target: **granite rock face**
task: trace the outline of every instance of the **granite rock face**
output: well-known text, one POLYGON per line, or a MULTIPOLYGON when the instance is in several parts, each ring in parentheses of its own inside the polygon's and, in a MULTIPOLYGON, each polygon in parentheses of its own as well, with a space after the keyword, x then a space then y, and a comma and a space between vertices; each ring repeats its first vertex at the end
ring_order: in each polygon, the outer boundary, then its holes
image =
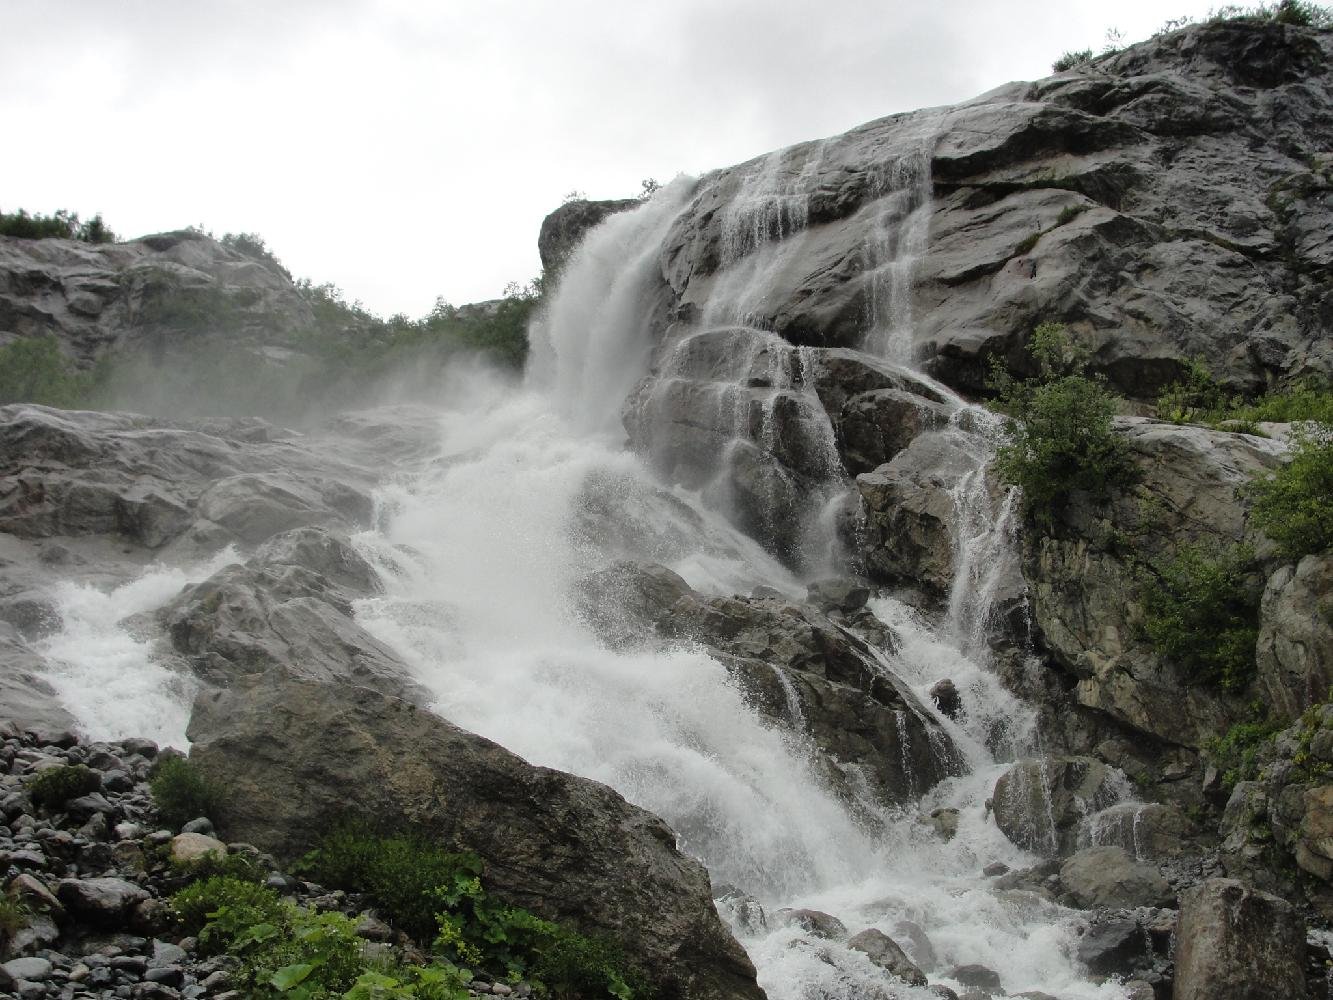
POLYGON ((290 275, 273 262, 244 254, 200 233, 182 230, 115 244, 89 244, 71 240, 0 238, 0 344, 17 337, 56 336, 65 354, 84 367, 110 351, 142 349, 161 352, 183 334, 223 330, 262 339, 271 332, 310 329, 315 324, 310 304, 294 285, 290 275))

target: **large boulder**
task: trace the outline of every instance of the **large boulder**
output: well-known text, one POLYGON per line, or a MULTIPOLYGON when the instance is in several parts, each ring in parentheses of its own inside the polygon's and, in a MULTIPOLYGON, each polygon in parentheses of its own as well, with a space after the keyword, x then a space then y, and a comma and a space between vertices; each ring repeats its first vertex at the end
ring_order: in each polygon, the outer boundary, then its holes
POLYGON ((202 774, 228 790, 215 819, 226 835, 291 860, 314 845, 331 825, 360 817, 386 827, 411 827, 444 844, 472 849, 483 859, 487 884, 498 897, 589 932, 609 935, 642 965, 666 997, 716 998, 761 997, 749 959, 723 926, 713 906, 708 876, 700 864, 677 851, 674 834, 663 822, 597 782, 530 765, 503 748, 401 700, 362 688, 287 680, 204 695, 197 701, 188 734, 194 745, 190 759, 202 774))
POLYGON ((1295 565, 1281 567, 1269 579, 1262 598, 1257 656, 1258 677, 1268 703, 1280 718, 1293 722, 1310 706, 1328 701, 1333 690, 1333 566, 1333 554, 1308 555, 1295 565))
POLYGON ((186 588, 157 614, 174 647, 195 674, 209 686, 226 687, 243 677, 264 674, 365 686, 424 704, 427 698, 397 655, 355 622, 351 600, 370 593, 378 586, 372 569, 343 538, 321 529, 303 528, 274 537, 245 563, 226 566, 204 581, 186 588))
POLYGON ((1138 862, 1119 846, 1089 847, 1076 853, 1061 865, 1060 880, 1065 893, 1074 905, 1088 909, 1101 907, 1126 908, 1169 905, 1175 897, 1169 885, 1156 866, 1138 862))
POLYGON ((995 820, 1001 831, 1018 846, 1048 857, 1064 855, 1075 850, 1086 833, 1085 823, 1093 814, 1115 802, 1122 793, 1111 770, 1103 763, 1087 757, 1041 757, 1023 759, 1015 763, 996 783, 992 798, 995 820))
POLYGON ((1175 933, 1175 1000, 1302 1000, 1307 994, 1304 972, 1305 950, 1305 924, 1291 904, 1275 896, 1255 890, 1234 879, 1211 879, 1180 894, 1180 918, 1175 933))

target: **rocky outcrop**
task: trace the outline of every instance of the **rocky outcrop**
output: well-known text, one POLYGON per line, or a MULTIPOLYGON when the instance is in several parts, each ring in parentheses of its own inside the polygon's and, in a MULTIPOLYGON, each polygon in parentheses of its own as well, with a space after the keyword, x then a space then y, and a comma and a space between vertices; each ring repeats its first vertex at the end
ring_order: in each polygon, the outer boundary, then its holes
POLYGON ((1175 1000, 1300 1000, 1308 995, 1304 975, 1305 923, 1290 904, 1274 896, 1254 890, 1235 880, 1213 879, 1181 894, 1180 920, 1175 935, 1175 1000))
POLYGON ((912 351, 955 388, 980 389, 991 355, 1022 368, 1021 344, 1039 321, 1064 320, 1095 352, 1095 363, 1128 395, 1148 399, 1180 372, 1183 359, 1202 354, 1225 381, 1246 389, 1305 372, 1329 372, 1328 317, 1329 178, 1325 137, 1333 120, 1327 69, 1333 44, 1325 32, 1270 23, 1202 24, 1164 35, 1037 83, 1012 83, 961 105, 888 117, 831 139, 801 144, 704 177, 689 209, 677 220, 663 254, 663 274, 677 301, 676 315, 705 315, 712 300, 746 282, 738 311, 794 343, 861 347, 869 334, 904 328, 893 314, 908 306, 916 319, 912 351), (915 257, 919 264, 908 288, 893 271, 915 257), (1239 71, 1257 50, 1274 70, 1239 71))
POLYGON ((779 598, 707 597, 692 590, 676 573, 659 566, 618 563, 583 580, 581 604, 585 617, 607 641, 618 646, 656 640, 697 643, 713 653, 735 676, 757 711, 813 742, 826 779, 851 802, 859 791, 869 791, 885 805, 905 804, 960 768, 962 759, 951 739, 905 684, 875 660, 865 641, 852 629, 868 629, 876 633, 882 646, 892 646, 893 635, 863 607, 846 614, 836 610, 839 620, 779 598))
POLYGON ((1218 548, 1250 541, 1260 553, 1272 548, 1246 526, 1247 507, 1236 491, 1256 475, 1278 466, 1286 449, 1278 440, 1122 417, 1118 426, 1129 446, 1138 479, 1106 504, 1094 505, 1078 498, 1059 514, 1054 531, 1026 536, 1023 571, 1029 586, 1033 621, 1045 649, 1073 684, 1072 701, 1078 715, 1054 719, 1052 727, 1080 731, 1071 748, 1097 751, 1140 781, 1169 796, 1197 796, 1200 776, 1195 755, 1198 748, 1242 718, 1247 701, 1201 684, 1156 652, 1144 635, 1140 574, 1145 564, 1168 557, 1186 543, 1218 548))
POLYGON ((162 353, 174 339, 205 334, 250 335, 260 341, 278 331, 288 332, 313 329, 314 319, 310 304, 275 261, 239 252, 201 233, 178 231, 115 244, 92 244, 69 240, 0 237, 0 345, 16 337, 55 336, 68 356, 85 366, 109 352, 141 349, 162 353))
POLYGON ((705 869, 676 850, 674 834, 659 820, 598 783, 529 764, 500 747, 402 701, 363 689, 289 681, 204 696, 196 705, 189 732, 194 765, 229 791, 217 821, 227 834, 290 859, 312 846, 329 826, 358 816, 381 824, 414 828, 442 843, 473 849, 484 860, 488 885, 501 897, 589 932, 607 934, 642 964, 667 997, 719 998, 762 997, 749 960, 718 919, 705 869))
POLYGON ((1122 794, 1112 773, 1103 763, 1089 758, 1072 757, 1024 758, 1016 763, 997 781, 992 798, 995 820, 1001 831, 1014 843, 1028 850, 1050 857, 1068 854, 1077 848, 1084 833, 1084 824, 1093 814, 1115 802, 1122 794))
POLYGON ((538 249, 544 273, 551 276, 558 274, 568 256, 579 244, 589 231, 610 215, 629 210, 643 203, 637 199, 591 201, 583 199, 576 199, 567 202, 543 220, 538 240, 538 249))
POLYGON ((1280 567, 1269 579, 1262 598, 1257 656, 1258 683, 1276 717, 1293 722, 1309 707, 1329 701, 1333 690, 1333 587, 1333 554, 1305 556, 1297 565, 1280 567))

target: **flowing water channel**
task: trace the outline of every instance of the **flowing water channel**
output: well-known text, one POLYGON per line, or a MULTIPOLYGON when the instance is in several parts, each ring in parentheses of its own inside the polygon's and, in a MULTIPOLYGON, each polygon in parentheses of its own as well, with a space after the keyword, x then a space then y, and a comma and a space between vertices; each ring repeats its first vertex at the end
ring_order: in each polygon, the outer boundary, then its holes
MULTIPOLYGON (((651 366, 654 347, 643 301, 667 230, 693 191, 682 179, 636 211, 614 216, 593 232, 566 272, 534 345, 532 368, 524 389, 481 381, 441 402, 439 452, 420 466, 402 469, 379 491, 376 527, 355 540, 383 573, 384 595, 359 602, 357 620, 400 653, 433 696, 438 713, 538 763, 603 781, 673 825, 683 849, 704 861, 716 886, 732 885, 762 905, 768 921, 722 905, 773 1000, 936 995, 890 981, 862 954, 779 921, 782 907, 809 907, 835 915, 854 933, 873 925, 897 939, 937 983, 955 966, 978 962, 998 972, 1008 993, 1039 989, 1067 1000, 1122 998, 1121 987, 1088 983, 1073 956, 1078 915, 1026 893, 993 891, 980 869, 995 861, 1020 869, 1035 861, 1000 834, 985 805, 997 778, 1031 740, 1034 712, 1006 691, 989 668, 987 633, 997 581, 1011 559, 1014 497, 994 490, 985 476, 996 428, 991 418, 948 393, 956 416, 942 431, 972 457, 955 485, 957 581, 944 619, 935 620, 888 596, 872 601, 872 610, 898 633, 899 649, 880 657, 928 706, 930 685, 947 676, 959 687, 967 710, 956 720, 940 719, 966 758, 967 773, 937 785, 920 802, 891 813, 874 806, 880 822, 868 827, 821 783, 800 735, 760 718, 718 662, 694 647, 620 653, 607 648, 574 611, 579 577, 623 556, 664 563, 707 594, 747 593, 759 584, 799 597, 807 577, 826 572, 843 558, 831 536, 819 536, 825 557, 802 569, 771 555, 738 525, 707 482, 672 483, 625 445, 620 405, 651 366), (937 808, 958 809, 958 834, 944 843, 919 818, 937 808)), ((71 589, 65 600, 66 626, 47 649, 70 681, 62 691, 117 675, 141 651, 116 621, 164 602, 181 584, 215 570, 217 561, 189 572, 159 569, 108 597, 71 589)), ((920 159, 884 175, 885 222, 866 254, 883 275, 883 298, 868 321, 868 345, 884 357, 910 360, 910 273, 913 256, 925 250, 920 159)), ((761 162, 726 233, 732 266, 750 274, 718 282, 714 321, 745 324, 746 302, 763 298, 762 243, 782 240, 805 224, 802 187, 814 169, 788 176, 761 162)), ((146 716, 109 705, 162 681, 140 673, 136 682, 93 705, 74 705, 79 717, 107 720, 93 735, 128 735, 146 716)), ((775 368, 778 388, 803 393, 798 355, 775 368)), ((848 491, 840 473, 830 470, 819 504, 848 491)), ((174 721, 149 734, 179 743, 174 721)), ((181 719, 179 707, 153 706, 156 718, 181 719)), ((730 433, 742 439, 757 425, 738 419, 730 433)))

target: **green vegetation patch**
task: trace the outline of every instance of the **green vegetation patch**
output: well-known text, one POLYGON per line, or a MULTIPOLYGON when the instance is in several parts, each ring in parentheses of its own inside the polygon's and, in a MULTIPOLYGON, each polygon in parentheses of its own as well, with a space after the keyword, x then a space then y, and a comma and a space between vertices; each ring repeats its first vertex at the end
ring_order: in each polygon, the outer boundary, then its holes
POLYGON ((35 804, 50 809, 57 809, 70 799, 80 797, 101 789, 101 777, 97 772, 83 764, 57 766, 41 771, 26 787, 35 804))
POLYGON ((1244 545, 1210 549, 1200 545, 1184 545, 1170 558, 1147 561, 1143 566, 1145 581, 1141 596, 1147 636, 1158 653, 1187 670, 1195 682, 1235 693, 1245 690, 1254 678, 1260 594, 1253 550, 1244 545))
POLYGON ((31 913, 29 909, 23 902, 7 896, 0 896, 0 942, 8 941, 20 930, 27 926, 31 917, 31 913))
POLYGON ((13 213, 0 212, 0 236, 29 239, 45 239, 49 238, 72 239, 92 243, 116 243, 117 235, 106 226, 100 214, 85 222, 81 222, 77 213, 60 210, 49 216, 30 214, 22 208, 13 213))
POLYGON ((1003 480, 1022 489, 1024 509, 1030 519, 1049 527, 1055 512, 1064 506, 1074 492, 1081 491, 1100 501, 1133 480, 1135 470, 1123 438, 1112 425, 1120 401, 1099 376, 1086 375, 1087 353, 1071 340, 1063 325, 1048 323, 1037 327, 1027 349, 1039 366, 1036 378, 1018 381, 997 365, 992 369, 991 386, 998 390, 997 408, 1014 418, 1007 428, 1008 441, 998 449, 996 468, 1003 480))
POLYGON ((165 823, 177 828, 194 819, 202 817, 212 818, 221 798, 219 789, 186 760, 175 756, 168 756, 157 765, 151 778, 150 787, 155 806, 165 823))
POLYGON ((21 337, 0 349, 0 405, 23 402, 66 408, 75 408, 86 402, 93 383, 92 376, 77 371, 72 363, 61 351, 54 336, 21 337))
POLYGON ((434 935, 432 950, 444 962, 487 971, 490 975, 526 980, 552 996, 564 999, 610 996, 625 1000, 652 996, 651 986, 613 941, 583 934, 493 898, 484 889, 482 863, 474 853, 443 850, 423 837, 407 834, 382 836, 361 827, 348 827, 332 832, 303 862, 308 872, 322 884, 370 895, 389 921, 422 942, 434 935))
POLYGON ((1323 552, 1333 548, 1333 424, 1314 424, 1295 431, 1291 459, 1273 474, 1256 480, 1246 489, 1254 502, 1250 520, 1276 542, 1282 555, 1294 561, 1305 555, 1323 552))

